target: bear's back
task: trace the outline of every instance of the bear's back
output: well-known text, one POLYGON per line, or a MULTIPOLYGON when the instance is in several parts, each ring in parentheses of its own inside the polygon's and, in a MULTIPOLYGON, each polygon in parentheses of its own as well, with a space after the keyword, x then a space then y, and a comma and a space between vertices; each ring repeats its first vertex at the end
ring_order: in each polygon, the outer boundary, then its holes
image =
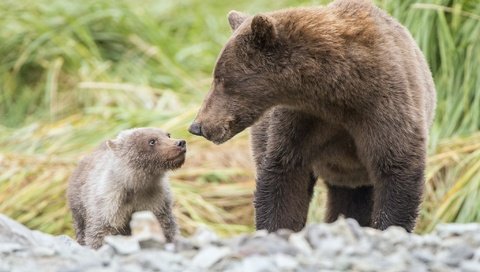
POLYGON ((374 34, 367 39, 378 39, 381 46, 375 47, 386 51, 377 53, 381 54, 380 59, 392 62, 396 66, 401 66, 401 70, 405 74, 396 76, 403 76, 407 82, 407 90, 415 109, 419 109, 417 118, 426 120, 428 128, 432 125, 436 101, 435 88, 432 76, 427 62, 416 42, 406 27, 402 25, 394 18, 389 15, 384 11, 374 5, 371 0, 337 0, 327 7, 332 9, 339 16, 350 17, 359 20, 357 23, 361 28, 363 22, 370 24, 370 28, 374 34))
MULTIPOLYGON (((431 126, 433 120, 436 100, 435 95, 435 87, 429 67, 424 56, 409 31, 394 18, 375 6, 370 0, 337 0, 324 7, 298 8, 276 12, 270 14, 283 26, 282 30, 287 32, 291 40, 301 40, 305 47, 310 47, 313 51, 316 46, 321 54, 335 54, 336 58, 349 59, 341 65, 347 63, 351 67, 330 70, 335 71, 355 71, 347 76, 346 73, 339 73, 338 78, 344 78, 357 75, 356 71, 361 71, 361 75, 356 78, 352 78, 352 85, 356 86, 360 91, 371 89, 381 80, 385 82, 384 86, 395 84, 405 91, 398 97, 390 96, 395 100, 400 101, 409 107, 412 112, 412 118, 426 122, 427 128, 431 126), (321 47, 329 47, 327 51, 321 47), (368 79, 372 80, 370 85, 368 79)), ((383 92, 390 92, 386 88, 383 92)))

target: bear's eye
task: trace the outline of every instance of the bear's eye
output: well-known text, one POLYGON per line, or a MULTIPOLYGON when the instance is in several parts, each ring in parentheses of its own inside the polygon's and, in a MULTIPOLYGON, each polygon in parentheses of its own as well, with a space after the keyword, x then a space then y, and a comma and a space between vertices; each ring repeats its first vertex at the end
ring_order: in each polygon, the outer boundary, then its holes
POLYGON ((148 143, 149 143, 150 146, 154 146, 156 144, 156 140, 154 139, 150 139, 148 143))
POLYGON ((171 138, 171 134, 169 133, 168 133, 165 135, 169 138, 171 138))

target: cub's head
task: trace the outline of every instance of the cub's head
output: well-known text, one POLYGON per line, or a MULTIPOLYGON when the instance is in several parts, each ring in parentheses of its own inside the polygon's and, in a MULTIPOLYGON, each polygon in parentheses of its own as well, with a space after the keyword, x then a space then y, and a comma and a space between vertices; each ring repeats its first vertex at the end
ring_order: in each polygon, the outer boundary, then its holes
POLYGON ((251 125, 269 108, 279 103, 281 97, 278 93, 285 84, 283 73, 285 65, 283 63, 288 59, 280 37, 279 37, 275 19, 266 15, 249 16, 232 10, 229 14, 228 18, 233 34, 222 50, 217 60, 213 75, 213 82, 210 90, 204 100, 195 120, 189 128, 190 133, 201 136, 217 144, 221 144, 251 125))
POLYGON ((127 164, 136 170, 142 170, 151 173, 158 173, 178 168, 184 163, 186 151, 186 141, 180 140, 170 138, 170 134, 160 129, 152 128, 136 128, 123 131, 114 139, 106 142, 107 147, 121 160, 125 160, 127 164))

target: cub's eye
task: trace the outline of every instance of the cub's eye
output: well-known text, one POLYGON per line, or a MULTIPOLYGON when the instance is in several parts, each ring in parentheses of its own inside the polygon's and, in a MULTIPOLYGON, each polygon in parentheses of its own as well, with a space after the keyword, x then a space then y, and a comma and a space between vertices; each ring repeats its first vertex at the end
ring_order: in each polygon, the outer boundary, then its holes
POLYGON ((156 140, 154 139, 150 139, 149 141, 149 145, 152 146, 156 144, 156 140))
POLYGON ((169 138, 171 138, 171 134, 169 133, 168 133, 165 135, 169 138))

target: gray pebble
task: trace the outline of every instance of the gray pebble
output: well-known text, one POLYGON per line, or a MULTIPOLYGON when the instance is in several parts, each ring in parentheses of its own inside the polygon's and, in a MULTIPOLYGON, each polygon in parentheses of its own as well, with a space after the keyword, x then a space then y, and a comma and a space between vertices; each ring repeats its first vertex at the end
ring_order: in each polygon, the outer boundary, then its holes
MULTIPOLYGON (((342 237, 327 237, 329 238, 324 238, 323 240, 316 242, 316 246, 315 250, 320 251, 318 252, 323 252, 325 258, 326 257, 332 257, 336 256, 346 247, 346 243, 342 237)), ((361 246, 366 249, 364 249, 360 250, 363 252, 369 250, 364 247, 369 247, 370 244, 365 244, 365 243, 361 246)))
POLYGON ((41 257, 47 257, 54 256, 56 252, 55 250, 50 248, 44 247, 38 246, 40 247, 35 247, 32 249, 32 253, 34 256, 41 257))
POLYGON ((412 251, 412 256, 418 260, 426 264, 428 264, 434 261, 435 257, 429 250, 425 249, 416 249, 412 251))
POLYGON ((7 263, 3 261, 1 262, 0 263, 0 272, 8 272, 12 271, 12 270, 11 266, 7 263))
POLYGON ((325 238, 330 237, 330 234, 325 225, 317 225, 315 226, 311 225, 306 227, 306 238, 307 240, 313 248, 317 248, 321 247, 324 243, 325 238))
POLYGON ((288 240, 290 244, 294 246, 298 251, 304 253, 302 254, 311 255, 312 253, 312 249, 310 246, 310 245, 305 238, 304 232, 299 232, 301 233, 295 233, 291 234, 288 240))
POLYGON ((279 237, 274 234, 270 234, 266 236, 254 236, 250 238, 245 239, 235 248, 233 248, 234 254, 239 257, 243 257, 253 255, 268 255, 278 253, 283 253, 291 255, 297 255, 298 251, 295 246, 294 246, 287 241, 279 237))
POLYGON ((480 224, 471 223, 469 224, 441 224, 436 227, 435 231, 438 235, 440 237, 449 237, 453 236, 464 235, 468 233, 476 233, 476 234, 480 233, 480 224))
POLYGON ((190 238, 191 243, 197 247, 201 247, 209 244, 218 242, 219 240, 219 236, 209 229, 205 227, 199 227, 196 231, 194 235, 190 238))
POLYGON ((278 253, 280 254, 275 254, 273 257, 275 263, 278 268, 283 271, 288 270, 292 270, 298 267, 299 263, 295 258, 289 255, 278 253))
POLYGON ((272 258, 264 256, 251 256, 246 258, 242 261, 243 266, 242 264, 243 271, 256 272, 270 272, 279 271, 275 267, 274 259, 273 261, 272 258))
POLYGON ((25 246, 23 246, 17 243, 12 243, 6 242, 4 243, 0 243, 0 254, 3 253, 12 253, 20 250, 25 249, 25 246))
POLYGON ((480 263, 480 246, 479 246, 475 249, 474 254, 472 258, 472 260, 480 263))
POLYGON ((183 271, 182 267, 186 267, 189 262, 181 255, 170 252, 161 251, 155 250, 145 250, 129 256, 123 259, 123 262, 140 264, 144 272, 145 271, 183 271))
POLYGON ((103 259, 108 260, 114 257, 115 253, 115 251, 113 247, 107 244, 105 244, 96 251, 98 252, 96 252, 99 257, 103 259))
POLYGON ((137 240, 131 237, 129 237, 114 235, 116 236, 107 236, 105 239, 105 243, 109 245, 114 249, 116 253, 123 255, 131 254, 140 251, 140 246, 137 240))
POLYGON ((441 225, 430 234, 422 236, 408 233, 397 227, 392 227, 383 232, 370 228, 363 228, 351 219, 340 219, 332 224, 310 225, 297 234, 284 229, 275 234, 263 231, 222 239, 206 228, 200 229, 190 238, 179 237, 174 244, 164 244, 161 240, 155 241, 154 236, 159 234, 158 227, 149 214, 140 214, 136 220, 136 237, 110 236, 106 238, 106 244, 97 251, 79 245, 72 239, 66 236, 55 237, 31 230, 0 214, 0 272, 7 271, 23 272, 32 271, 98 272, 139 271, 170 271, 174 272, 205 271, 308 271, 376 271, 387 272, 410 271, 421 272, 480 271, 480 224, 458 224, 441 225))
POLYGON ((480 262, 470 261, 463 261, 460 265, 460 270, 466 272, 476 272, 480 271, 480 262))
POLYGON ((383 237, 389 240, 389 243, 396 244, 405 244, 410 241, 406 241, 411 239, 409 238, 416 235, 414 234, 410 234, 406 232, 403 228, 395 226, 390 226, 392 227, 387 228, 382 234, 383 237))
POLYGON ((231 253, 231 249, 226 247, 216 247, 210 246, 212 247, 207 247, 201 250, 194 258, 192 262, 192 265, 203 268, 209 268, 214 265, 218 261, 231 253))

